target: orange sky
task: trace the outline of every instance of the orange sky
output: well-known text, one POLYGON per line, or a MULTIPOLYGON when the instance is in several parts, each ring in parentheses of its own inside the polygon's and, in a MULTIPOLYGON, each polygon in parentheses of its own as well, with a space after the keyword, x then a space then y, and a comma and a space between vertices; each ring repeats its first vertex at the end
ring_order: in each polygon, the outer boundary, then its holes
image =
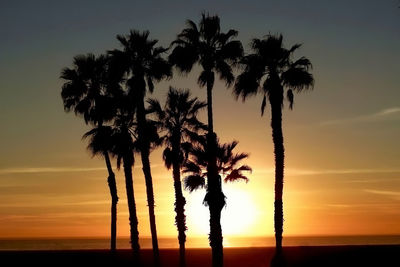
MULTIPOLYGON (((328 8, 316 2, 312 9, 308 7, 256 1, 258 5, 243 7, 236 2, 228 9, 218 6, 206 5, 209 10, 220 14, 222 24, 239 30, 239 36, 246 47, 251 37, 259 37, 270 31, 283 33, 289 46, 297 42, 305 44, 296 56, 308 56, 313 63, 316 82, 314 91, 295 96, 294 111, 284 110, 284 134, 286 150, 286 169, 284 193, 284 235, 367 235, 400 234, 400 98, 398 69, 400 40, 397 27, 399 20, 397 7, 365 1, 360 5, 337 1, 328 8), (299 11, 316 12, 321 23, 315 23, 312 16, 298 17, 294 22, 292 14, 299 11), (287 11, 278 17, 273 15, 285 7, 287 11)), ((186 18, 197 19, 204 6, 189 3, 181 10, 193 10, 186 14, 181 14, 176 10, 165 8, 176 15, 158 18, 164 23, 157 23, 148 16, 123 12, 133 7, 109 8, 102 4, 96 12, 82 12, 75 4, 61 9, 49 5, 33 13, 29 6, 0 8, 1 25, 8 25, 5 42, 0 42, 0 51, 8 51, 0 61, 0 191, 0 238, 19 237, 109 236, 109 212, 110 200, 103 161, 98 158, 91 159, 80 137, 87 129, 81 119, 63 112, 60 94, 62 82, 58 78, 61 67, 70 66, 74 55, 93 51, 97 53, 117 47, 115 34, 126 33, 130 28, 147 29, 163 44, 168 44, 182 27, 186 18), (55 15, 45 19, 39 14, 44 11, 55 15), (31 32, 38 29, 45 29, 36 35, 31 32)), ((260 117, 261 98, 251 99, 245 103, 235 101, 230 92, 218 80, 215 84, 214 98, 215 129, 223 142, 239 140, 238 151, 251 153, 246 163, 254 168, 248 184, 241 182, 223 186, 227 196, 227 205, 223 212, 223 230, 226 236, 273 236, 273 149, 269 124, 270 112, 260 117)), ((151 155, 156 205, 156 217, 159 236, 177 236, 174 224, 173 187, 171 173, 164 168, 161 158, 161 149, 151 155)), ((208 236, 207 208, 201 205, 204 191, 191 194, 184 192, 187 202, 188 236, 208 236)), ((150 236, 144 182, 138 155, 134 172, 134 180, 141 236, 150 236)), ((169 85, 191 89, 193 94, 205 100, 205 89, 199 89, 196 80, 199 72, 196 68, 188 77, 175 76, 172 80, 157 84, 155 96, 163 102, 169 85)), ((118 236, 129 236, 128 217, 123 172, 117 173, 120 201, 118 207, 118 236)), ((158 10, 144 3, 143 14, 152 14, 158 10)))

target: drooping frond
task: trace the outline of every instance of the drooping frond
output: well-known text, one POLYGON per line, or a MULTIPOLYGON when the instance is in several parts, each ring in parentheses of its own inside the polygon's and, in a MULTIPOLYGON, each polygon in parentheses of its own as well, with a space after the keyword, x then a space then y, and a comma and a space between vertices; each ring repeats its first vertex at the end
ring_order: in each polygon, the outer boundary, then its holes
POLYGON ((200 189, 205 187, 205 178, 199 175, 190 175, 184 178, 184 185, 185 189, 191 192, 196 191, 194 190, 200 189))
POLYGON ((287 99, 289 102, 289 108, 292 109, 293 109, 294 97, 293 91, 290 88, 287 92, 287 99))
POLYGON ((163 158, 165 165, 168 168, 166 169, 170 169, 172 165, 174 158, 174 156, 170 148, 168 147, 166 147, 163 152, 163 158))
POLYGON ((298 92, 300 92, 305 89, 312 89, 314 85, 314 79, 312 74, 307 71, 305 67, 291 67, 283 73, 282 72, 282 76, 283 84, 289 87, 294 89, 298 92))
POLYGON ((261 106, 261 116, 263 116, 265 111, 266 103, 266 96, 264 93, 264 95, 261 106))
POLYGON ((102 155, 106 152, 110 151, 112 147, 112 128, 109 126, 100 126, 94 128, 87 132, 83 135, 82 139, 89 139, 87 149, 91 152, 92 156, 98 155, 102 155))
POLYGON ((242 175, 238 169, 234 169, 224 178, 224 182, 233 182, 241 180, 243 180, 247 183, 249 179, 246 176, 242 175))

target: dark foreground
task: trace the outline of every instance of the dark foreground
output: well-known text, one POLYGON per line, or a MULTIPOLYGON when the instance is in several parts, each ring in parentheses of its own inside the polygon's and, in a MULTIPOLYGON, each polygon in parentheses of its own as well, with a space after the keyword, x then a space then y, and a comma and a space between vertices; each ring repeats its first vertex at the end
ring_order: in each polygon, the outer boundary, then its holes
MULTIPOLYGON (((331 266, 339 267, 346 266, 362 267, 371 266, 377 267, 384 266, 400 266, 400 245, 381 245, 377 246, 334 246, 312 247, 284 247, 284 256, 285 266, 316 266, 320 267, 331 266)), ((83 266, 87 267, 92 266, 138 266, 132 262, 131 252, 128 250, 119 250, 115 256, 104 250, 81 250, 79 251, 0 251, 0 266, 83 266)), ((271 261, 274 254, 274 248, 224 248, 224 257, 225 267, 233 267, 238 266, 242 267, 261 266, 267 267, 271 265, 271 261)), ((211 266, 211 254, 209 249, 187 249, 187 267, 195 267, 211 266)), ((179 266, 178 261, 178 250, 174 249, 161 249, 160 253, 162 266, 179 266)), ((152 250, 143 250, 141 254, 142 266, 153 266, 152 261, 152 250)))

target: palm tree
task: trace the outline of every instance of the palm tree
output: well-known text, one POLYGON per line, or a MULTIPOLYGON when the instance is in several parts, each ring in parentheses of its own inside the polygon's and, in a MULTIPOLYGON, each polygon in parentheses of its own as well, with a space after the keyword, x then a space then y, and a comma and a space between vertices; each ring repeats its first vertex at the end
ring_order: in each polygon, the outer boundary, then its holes
POLYGON ((184 207, 186 202, 182 192, 181 179, 181 169, 188 156, 189 151, 192 146, 192 142, 196 142, 199 131, 206 129, 206 126, 197 119, 197 113, 207 105, 196 98, 191 98, 189 90, 177 90, 170 87, 164 109, 157 100, 151 99, 148 101, 150 105, 149 110, 155 113, 161 129, 165 134, 162 138, 166 147, 163 153, 163 157, 165 164, 169 170, 172 166, 173 172, 175 194, 175 213, 176 211, 175 223, 177 227, 180 250, 180 266, 185 266, 185 245, 186 237, 185 232, 187 229, 185 211, 184 207))
POLYGON ((115 111, 115 104, 112 100, 119 92, 117 83, 114 83, 113 76, 109 70, 109 62, 107 57, 103 55, 97 57, 92 54, 74 56, 73 64, 73 68, 64 68, 61 73, 61 78, 65 81, 62 87, 61 95, 63 100, 64 108, 66 112, 74 111, 76 115, 83 116, 86 124, 90 124, 94 126, 92 130, 86 133, 83 137, 90 137, 88 149, 92 152, 93 155, 102 154, 105 160, 108 172, 108 183, 112 200, 111 209, 111 250, 115 252, 116 246, 116 219, 118 198, 115 177, 108 154, 109 148, 109 128, 104 126, 103 123, 109 121, 113 118, 115 111))
MULTIPOLYGON (((244 153, 238 153, 234 154, 233 151, 239 142, 235 141, 221 145, 217 142, 217 161, 218 179, 224 178, 224 182, 232 182, 242 180, 248 182, 248 178, 243 173, 243 171, 252 171, 251 167, 247 165, 242 165, 238 167, 240 161, 248 157, 248 154, 244 153)), ((189 158, 184 165, 183 172, 188 175, 184 179, 184 187, 191 192, 201 188, 206 188, 209 186, 207 176, 208 178, 208 158, 205 143, 203 140, 203 144, 197 145, 191 151, 189 158)), ((203 204, 209 205, 210 198, 207 191, 203 204)), ((224 206, 225 204, 225 198, 224 200, 224 206)))
POLYGON ((116 232, 117 210, 118 197, 117 192, 116 182, 115 175, 112 169, 109 153, 112 147, 112 128, 109 126, 105 126, 104 125, 95 127, 83 135, 83 139, 89 138, 89 142, 87 148, 91 152, 92 156, 100 155, 104 157, 109 175, 107 180, 110 190, 112 200, 111 207, 111 250, 114 251, 116 250, 116 232))
POLYGON ((187 28, 183 29, 175 41, 171 45, 175 47, 169 57, 169 61, 178 68, 178 70, 184 73, 189 73, 197 62, 203 68, 198 79, 198 84, 202 87, 206 86, 207 90, 208 137, 207 145, 208 157, 208 184, 207 190, 210 197, 209 205, 210 217, 210 245, 212 248, 213 266, 223 266, 223 255, 222 232, 221 225, 219 220, 221 211, 225 203, 220 181, 218 177, 218 172, 216 166, 216 136, 214 132, 213 122, 212 101, 212 92, 216 72, 228 87, 234 82, 234 76, 232 70, 232 64, 242 57, 243 49, 240 41, 232 39, 239 33, 235 30, 230 30, 226 33, 221 32, 219 17, 203 13, 198 26, 192 20, 187 20, 187 28))
POLYGON ((149 211, 151 233, 152 237, 153 252, 156 265, 159 265, 159 255, 156 225, 154 210, 154 198, 152 178, 149 159, 151 144, 148 135, 150 130, 146 118, 146 111, 144 103, 147 90, 153 92, 155 83, 171 76, 171 68, 167 61, 162 58, 162 54, 168 50, 160 46, 156 47, 158 41, 149 39, 149 31, 140 32, 131 30, 129 35, 118 35, 117 38, 122 46, 122 50, 114 50, 109 52, 113 59, 114 65, 118 67, 125 77, 128 98, 131 100, 133 106, 135 106, 138 135, 138 149, 140 150, 144 176, 145 176, 147 199, 149 211))
POLYGON ((122 162, 125 176, 126 192, 129 212, 130 230, 130 240, 132 249, 136 260, 139 260, 139 254, 140 250, 139 241, 138 223, 134 193, 133 182, 132 167, 134 164, 134 153, 137 148, 137 144, 135 138, 135 124, 132 118, 131 112, 121 111, 121 108, 115 119, 115 128, 112 135, 112 152, 115 157, 117 157, 117 167, 119 170, 122 162))
POLYGON ((234 93, 237 97, 241 96, 243 101, 249 96, 259 93, 263 94, 263 99, 261 107, 261 115, 263 115, 266 106, 267 96, 271 107, 271 117, 272 137, 274 146, 275 162, 275 210, 274 219, 276 243, 276 249, 279 254, 282 249, 283 215, 283 204, 282 197, 283 193, 284 171, 284 149, 282 127, 282 110, 285 90, 286 92, 286 98, 289 102, 289 109, 293 108, 294 95, 293 92, 300 92, 304 90, 313 88, 314 81, 313 75, 308 72, 312 67, 311 63, 307 58, 303 57, 293 61, 293 54, 301 45, 297 44, 293 45, 290 49, 286 49, 283 45, 283 39, 282 35, 273 35, 269 34, 263 39, 253 39, 251 46, 254 53, 243 57, 244 70, 235 83, 234 93))
MULTIPOLYGON (((251 166, 245 165, 238 166, 239 162, 244 159, 248 158, 248 153, 238 153, 234 154, 233 151, 239 142, 235 141, 230 143, 220 144, 217 139, 217 167, 219 178, 220 180, 223 176, 224 182, 231 182, 243 180, 247 183, 249 179, 241 172, 246 171, 252 172, 251 166)), ((206 182, 208 174, 208 169, 207 167, 208 163, 205 138, 200 138, 198 144, 191 149, 189 159, 184 163, 183 173, 188 174, 184 179, 184 187, 191 192, 198 189, 207 187, 206 182)), ((204 200, 204 204, 209 205, 208 191, 204 200)))

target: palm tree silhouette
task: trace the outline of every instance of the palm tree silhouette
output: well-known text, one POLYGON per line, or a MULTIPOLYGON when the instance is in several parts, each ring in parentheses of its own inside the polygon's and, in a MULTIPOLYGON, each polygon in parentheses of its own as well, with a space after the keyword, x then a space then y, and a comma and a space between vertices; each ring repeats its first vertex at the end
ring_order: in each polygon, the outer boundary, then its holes
POLYGON ((135 137, 135 124, 131 113, 120 109, 115 119, 114 124, 115 128, 112 132, 112 148, 111 150, 114 156, 117 157, 117 167, 119 170, 122 162, 124 171, 128 206, 129 211, 130 231, 130 240, 132 249, 136 260, 139 260, 139 256, 140 249, 139 240, 138 223, 134 193, 133 182, 132 167, 134 164, 134 153, 137 148, 137 145, 135 137))
MULTIPOLYGON (((239 142, 235 141, 230 143, 220 144, 217 139, 217 167, 219 180, 223 176, 224 182, 232 182, 242 180, 248 182, 248 178, 241 172, 246 171, 252 172, 252 168, 247 165, 242 165, 238 167, 239 162, 244 159, 248 158, 248 153, 238 153, 234 154, 233 151, 239 142)), ((191 192, 198 189, 207 187, 206 182, 208 174, 208 168, 207 170, 208 161, 205 141, 204 137, 198 140, 201 141, 191 149, 189 159, 184 163, 183 173, 188 174, 184 179, 184 187, 191 192)), ((204 200, 204 204, 208 205, 209 198, 208 191, 204 200)))
MULTIPOLYGON (((217 154, 216 156, 217 160, 218 180, 222 176, 225 182, 232 182, 242 180, 248 182, 247 176, 243 175, 243 171, 252 171, 251 167, 247 165, 242 165, 238 167, 240 161, 247 158, 249 154, 243 153, 238 153, 234 154, 233 151, 239 142, 235 141, 220 145, 217 139, 217 154)), ((208 159, 205 143, 206 137, 201 141, 190 152, 189 160, 184 163, 183 173, 188 174, 184 179, 184 187, 191 192, 198 189, 208 187, 208 159)), ((205 205, 209 205, 210 198, 208 192, 207 192, 203 202, 205 205)))
POLYGON ((207 105, 196 98, 191 98, 189 90, 177 90, 171 87, 170 88, 167 95, 167 100, 163 109, 159 102, 153 98, 148 101, 150 105, 149 110, 155 113, 157 119, 160 124, 160 128, 165 134, 162 138, 166 147, 163 153, 163 157, 165 164, 169 170, 172 166, 173 172, 175 194, 175 213, 176 211, 175 223, 177 227, 180 250, 180 266, 185 266, 185 245, 186 237, 185 232, 187 229, 185 211, 184 207, 186 202, 182 192, 181 179, 181 170, 182 166, 187 159, 189 151, 193 142, 196 142, 199 132, 205 130, 206 126, 197 119, 197 113, 207 105))
POLYGON ((283 217, 283 200, 282 202, 284 175, 284 149, 282 127, 282 111, 284 96, 284 92, 286 89, 286 98, 289 102, 289 108, 292 109, 294 98, 293 92, 300 92, 304 90, 313 88, 314 80, 312 74, 308 73, 312 67, 311 63, 307 58, 303 57, 293 61, 293 54, 301 45, 297 44, 293 45, 290 49, 286 49, 283 45, 283 39, 282 35, 273 35, 269 34, 263 39, 253 39, 251 45, 254 53, 243 57, 244 70, 238 77, 234 89, 234 94, 238 97, 242 96, 243 102, 249 96, 259 93, 263 94, 263 99, 261 107, 261 114, 263 115, 266 105, 267 97, 271 107, 271 118, 272 136, 274 145, 275 163, 275 208, 274 221, 277 253, 281 253, 282 247, 283 217))
POLYGON ((218 171, 216 165, 216 149, 217 143, 213 125, 212 98, 212 91, 216 72, 228 87, 233 83, 234 79, 231 66, 243 55, 243 49, 240 41, 232 39, 237 36, 237 31, 231 29, 226 33, 221 32, 219 17, 203 13, 198 26, 192 20, 187 20, 187 28, 183 29, 175 41, 171 45, 175 47, 169 57, 169 61, 178 68, 178 70, 184 73, 189 73, 197 62, 202 67, 202 71, 198 79, 198 83, 202 87, 206 86, 207 90, 208 137, 207 147, 208 155, 208 184, 207 190, 209 197, 210 225, 210 232, 209 239, 212 250, 213 266, 223 266, 223 244, 222 231, 220 221, 221 210, 225 204, 225 197, 222 191, 220 179, 218 177, 218 171))
POLYGON ((99 155, 104 157, 109 175, 107 180, 110 190, 112 200, 111 209, 111 250, 114 251, 116 250, 116 231, 117 211, 117 207, 118 197, 117 192, 116 181, 114 173, 112 169, 109 153, 112 148, 112 137, 113 129, 109 126, 102 125, 93 128, 87 132, 83 135, 82 139, 89 138, 87 149, 91 152, 92 156, 99 155))
POLYGON ((150 130, 146 118, 146 111, 144 103, 145 96, 147 91, 153 92, 154 88, 154 83, 171 76, 171 68, 167 61, 162 58, 162 54, 168 50, 160 46, 156 47, 158 41, 149 39, 149 31, 140 32, 131 30, 129 35, 117 35, 118 40, 122 46, 122 50, 114 50, 109 52, 113 59, 113 66, 119 67, 120 72, 124 74, 127 91, 127 96, 135 108, 138 136, 138 149, 140 150, 144 176, 145 176, 147 199, 149 209, 150 225, 152 238, 153 252, 156 265, 159 265, 159 253, 155 218, 154 207, 154 198, 152 178, 149 159, 151 144, 148 135, 150 130))
POLYGON ((111 250, 116 251, 116 228, 117 206, 118 198, 115 177, 111 164, 108 152, 110 148, 110 127, 103 126, 103 122, 111 121, 115 113, 115 103, 112 101, 113 97, 119 94, 119 88, 114 81, 113 76, 109 70, 109 61, 107 57, 103 55, 97 57, 92 54, 74 56, 73 68, 64 68, 60 76, 65 82, 62 87, 61 96, 63 100, 64 108, 66 112, 74 111, 76 115, 83 116, 86 124, 94 125, 93 129, 85 134, 83 138, 90 137, 88 148, 94 156, 100 154, 104 157, 109 175, 107 179, 110 191, 112 203, 111 206, 111 250))

